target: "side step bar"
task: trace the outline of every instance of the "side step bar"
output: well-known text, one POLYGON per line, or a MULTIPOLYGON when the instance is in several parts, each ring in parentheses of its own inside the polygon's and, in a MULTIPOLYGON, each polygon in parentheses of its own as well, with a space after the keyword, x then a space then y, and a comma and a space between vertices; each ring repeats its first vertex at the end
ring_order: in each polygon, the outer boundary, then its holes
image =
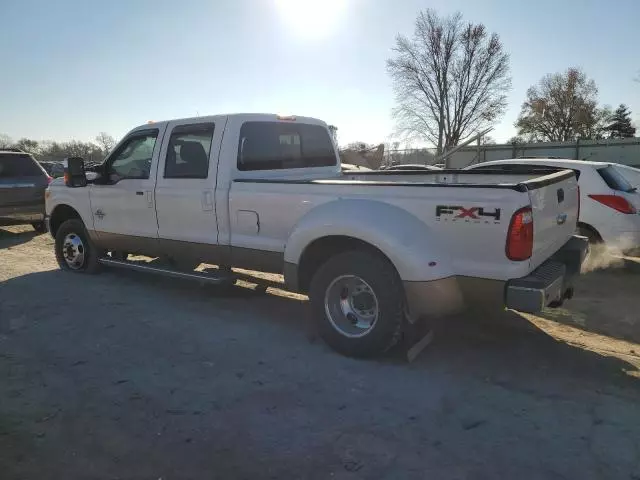
POLYGON ((235 277, 226 273, 218 275, 210 273, 196 272, 184 272, 170 269, 144 265, 139 263, 117 260, 109 258, 99 258, 99 263, 106 266, 120 268, 137 271, 156 274, 169 277, 181 279, 192 280, 214 284, 220 284, 233 283, 235 277))

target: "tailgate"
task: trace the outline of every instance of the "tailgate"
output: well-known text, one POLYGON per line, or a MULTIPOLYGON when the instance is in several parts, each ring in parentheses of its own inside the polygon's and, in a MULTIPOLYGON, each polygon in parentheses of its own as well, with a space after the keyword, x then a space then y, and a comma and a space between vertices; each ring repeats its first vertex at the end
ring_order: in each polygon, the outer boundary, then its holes
POLYGON ((533 213, 534 235, 534 243, 530 266, 533 270, 558 251, 576 232, 579 209, 579 192, 577 179, 574 172, 566 170, 561 172, 525 182, 527 186, 533 213))

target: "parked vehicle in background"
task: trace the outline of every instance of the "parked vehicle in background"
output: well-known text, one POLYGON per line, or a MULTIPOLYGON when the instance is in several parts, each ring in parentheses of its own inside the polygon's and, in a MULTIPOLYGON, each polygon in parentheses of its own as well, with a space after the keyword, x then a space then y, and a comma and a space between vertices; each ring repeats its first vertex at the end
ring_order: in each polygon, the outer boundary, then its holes
POLYGON ((496 172, 533 172, 537 168, 549 168, 572 169, 579 174, 578 180, 581 196, 581 207, 578 227, 581 234, 588 237, 591 243, 602 243, 624 250, 640 247, 640 195, 629 179, 628 167, 612 163, 563 159, 537 158, 535 159, 519 159, 490 161, 467 167, 463 170, 480 170, 496 172))
POLYGON ((572 295, 574 281, 588 248, 585 240, 575 236, 579 200, 576 176, 572 170, 517 174, 449 171, 343 171, 327 125, 317 119, 260 114, 239 114, 183 119, 146 124, 131 130, 95 172, 98 176, 89 182, 80 159, 69 159, 64 179, 55 179, 47 192, 47 216, 60 268, 77 273, 94 272, 104 265, 217 283, 233 280, 231 267, 284 274, 286 288, 309 295, 318 330, 329 346, 347 355, 368 356, 384 352, 399 340, 408 324, 482 305, 499 311, 505 307, 535 313, 547 305, 557 306, 572 295), (128 253, 170 258, 176 269, 145 266, 127 260, 128 253), (201 262, 222 267, 214 274, 193 271, 201 262))
POLYGON ((385 171, 394 171, 425 170, 434 171, 443 169, 436 166, 420 164, 397 164, 399 165, 394 165, 384 168, 385 171))
POLYGON ((0 150, 0 225, 30 223, 37 232, 45 232, 44 216, 45 212, 45 191, 52 178, 46 172, 30 154, 19 151, 0 150))
POLYGON ((640 190, 640 169, 635 167, 619 164, 615 164, 616 167, 633 187, 640 190))
POLYGON ((56 162, 40 161, 40 164, 51 177, 56 178, 63 176, 64 172, 63 161, 56 162))
POLYGON ((370 168, 358 165, 352 164, 341 163, 341 168, 342 172, 363 171, 371 171, 372 169, 370 168))

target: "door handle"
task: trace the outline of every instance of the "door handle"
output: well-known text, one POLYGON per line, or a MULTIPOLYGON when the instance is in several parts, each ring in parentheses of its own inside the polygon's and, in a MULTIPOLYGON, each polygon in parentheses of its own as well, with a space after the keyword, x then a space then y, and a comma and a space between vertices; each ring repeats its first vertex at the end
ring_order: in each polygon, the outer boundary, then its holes
POLYGON ((212 192, 209 190, 203 192, 202 199, 202 205, 203 211, 212 211, 213 209, 213 201, 212 192))
POLYGON ((145 195, 144 194, 144 192, 142 191, 136 191, 136 195, 141 196, 145 195))

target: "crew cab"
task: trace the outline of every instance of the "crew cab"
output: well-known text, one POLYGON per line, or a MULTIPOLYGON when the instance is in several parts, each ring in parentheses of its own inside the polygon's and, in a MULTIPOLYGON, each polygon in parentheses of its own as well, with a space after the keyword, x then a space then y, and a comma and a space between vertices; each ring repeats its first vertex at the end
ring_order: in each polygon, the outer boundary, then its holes
POLYGON ((574 235, 579 207, 577 180, 573 171, 555 169, 515 175, 502 172, 424 171, 341 171, 338 153, 325 122, 306 117, 285 117, 267 114, 234 114, 166 121, 142 125, 130 131, 101 165, 86 173, 81 159, 68 158, 64 179, 53 180, 46 194, 47 225, 55 240, 55 253, 61 269, 76 273, 94 273, 102 266, 122 267, 216 282, 233 278, 233 267, 283 274, 287 289, 308 294, 319 333, 331 347, 347 355, 369 356, 381 353, 398 341, 407 325, 482 305, 498 310, 507 307, 530 312, 557 305, 570 296, 588 247, 585 239, 574 235), (131 253, 171 259, 172 268, 155 268, 126 260, 131 253), (194 271, 200 263, 220 266, 216 274, 194 271))

